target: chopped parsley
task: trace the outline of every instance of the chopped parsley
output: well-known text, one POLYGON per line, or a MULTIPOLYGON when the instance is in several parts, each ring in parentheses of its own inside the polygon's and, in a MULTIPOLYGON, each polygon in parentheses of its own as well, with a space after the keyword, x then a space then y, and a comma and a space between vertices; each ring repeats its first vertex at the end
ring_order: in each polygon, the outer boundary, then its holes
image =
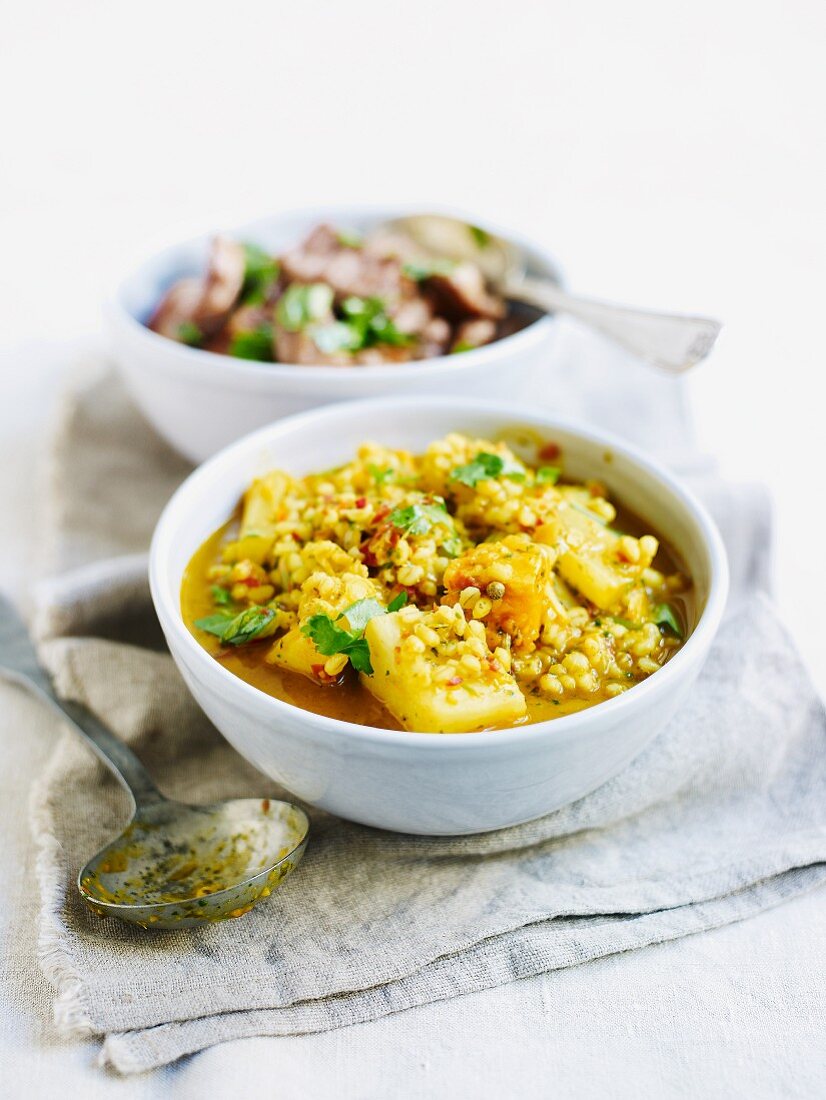
POLYGON ((329 314, 333 303, 334 293, 331 287, 321 282, 307 285, 293 284, 288 287, 280 299, 276 308, 276 320, 287 332, 299 332, 313 322, 320 320, 329 314))
POLYGON ((270 362, 274 361, 273 346, 273 333, 272 326, 268 324, 263 324, 255 329, 237 333, 233 338, 228 349, 230 355, 243 359, 270 362))
POLYGON ((204 336, 198 325, 191 321, 187 321, 179 325, 177 332, 178 338, 180 341, 192 347, 198 347, 202 344, 204 336))
POLYGON ((364 637, 364 629, 371 620, 380 615, 397 611, 407 603, 407 593, 402 591, 386 608, 374 598, 359 599, 339 614, 335 620, 325 614, 312 615, 301 627, 302 632, 310 638, 323 656, 330 656, 340 653, 346 654, 355 670, 369 675, 373 674, 368 642, 364 637), (341 620, 346 620, 349 630, 337 625, 341 620))
POLYGON ((253 606, 236 615, 230 609, 195 621, 195 627, 219 637, 222 643, 235 646, 244 644, 270 633, 274 630, 278 612, 275 608, 253 606))
POLYGON ((474 487, 478 482, 503 476, 519 481, 524 480, 526 475, 525 469, 521 464, 495 454, 480 451, 468 464, 456 467, 450 473, 451 480, 457 481, 470 487, 474 487))

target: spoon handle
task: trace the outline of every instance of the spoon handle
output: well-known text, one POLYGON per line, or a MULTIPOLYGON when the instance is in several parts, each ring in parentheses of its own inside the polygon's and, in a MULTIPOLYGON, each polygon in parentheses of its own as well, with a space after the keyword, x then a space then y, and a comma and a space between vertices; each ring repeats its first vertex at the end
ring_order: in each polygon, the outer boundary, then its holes
POLYGON ((578 319, 654 365, 670 373, 680 373, 697 364, 709 354, 722 327, 720 323, 710 318, 659 313, 576 297, 549 282, 528 277, 504 288, 507 296, 551 312, 564 312, 578 319))
POLYGON ((40 664, 24 624, 10 604, 0 596, 0 677, 16 682, 30 691, 68 722, 110 769, 133 798, 136 808, 163 800, 163 796, 136 755, 118 739, 84 706, 58 698, 50 678, 40 664))

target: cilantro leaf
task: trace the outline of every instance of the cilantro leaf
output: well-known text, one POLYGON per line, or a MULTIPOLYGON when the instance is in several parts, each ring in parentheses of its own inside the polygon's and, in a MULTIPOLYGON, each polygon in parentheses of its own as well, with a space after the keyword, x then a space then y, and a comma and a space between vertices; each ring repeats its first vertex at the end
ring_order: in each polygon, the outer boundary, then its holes
POLYGON ((536 483, 540 485, 545 484, 556 484, 561 476, 561 468, 554 466, 544 466, 537 469, 535 477, 536 483))
POLYGON ((411 536, 426 534, 433 525, 440 524, 451 527, 453 522, 443 502, 439 504, 416 504, 401 508, 397 508, 388 516, 390 523, 411 536))
POLYGON ((652 621, 659 625, 661 630, 669 632, 678 638, 682 638, 684 633, 681 625, 670 605, 665 602, 654 607, 652 615, 652 621))
POLYGON ((256 329, 238 333, 233 337, 228 350, 230 355, 244 359, 267 362, 274 362, 273 345, 273 332, 270 324, 262 324, 256 329))
POLYGON ((449 475, 452 480, 457 481, 470 487, 474 487, 478 482, 503 476, 516 480, 525 480, 525 468, 520 464, 509 459, 492 453, 480 452, 467 464, 454 468, 449 475))
POLYGON ((333 301, 334 293, 331 287, 321 282, 307 285, 293 284, 287 287, 276 308, 276 320, 288 332, 302 331, 311 322, 320 320, 330 313, 333 301))
POLYGON ((223 643, 235 646, 244 644, 271 633, 274 628, 278 613, 274 608, 253 606, 236 615, 228 610, 196 621, 194 625, 200 629, 218 636, 223 643))
POLYGON ((327 656, 342 653, 346 654, 355 670, 369 675, 373 674, 368 641, 363 636, 366 625, 375 617, 398 610, 407 603, 407 592, 402 592, 392 600, 386 608, 375 598, 366 598, 356 601, 338 615, 335 621, 328 615, 322 613, 311 616, 301 627, 301 632, 310 637, 321 654, 327 656), (343 619, 349 624, 350 630, 335 625, 343 619))
POLYGON ((449 558, 457 558, 462 552, 463 547, 461 539, 457 536, 453 536, 444 540, 439 546, 449 558))
POLYGON ((177 331, 178 339, 185 344, 192 347, 198 347, 202 344, 204 336, 198 325, 191 321, 187 321, 180 324, 177 331))
POLYGON ((371 619, 386 613, 384 605, 374 598, 364 598, 356 601, 342 612, 336 621, 345 618, 352 632, 362 632, 371 619))

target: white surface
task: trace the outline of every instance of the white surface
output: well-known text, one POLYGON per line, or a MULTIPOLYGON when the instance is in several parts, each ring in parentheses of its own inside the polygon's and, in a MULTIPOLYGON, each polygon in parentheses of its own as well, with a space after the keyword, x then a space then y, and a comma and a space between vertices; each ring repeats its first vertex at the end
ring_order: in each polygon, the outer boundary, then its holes
POLYGON ((159 522, 149 555, 152 596, 168 645, 188 687, 214 724, 243 756, 300 798, 347 819, 400 832, 447 835, 485 831, 526 822, 573 802, 615 775, 665 727, 692 686, 712 644, 726 601, 729 574, 722 539, 706 510, 665 469, 606 433, 574 429, 550 413, 523 414, 520 407, 466 399, 411 396, 341 404, 265 427, 221 452, 191 475, 171 499, 159 522), (441 735, 373 730, 306 712, 260 692, 219 665, 192 636, 179 613, 182 575, 198 546, 232 514, 233 507, 253 478, 273 468, 302 473, 333 468, 349 460, 363 440, 375 434, 379 425, 380 441, 420 454, 430 442, 457 430, 478 438, 497 438, 515 426, 561 445, 569 477, 601 479, 636 514, 645 516, 656 530, 666 531, 695 581, 702 615, 692 635, 662 670, 631 692, 579 713, 517 730, 441 735))
MULTIPOLYGON (((187 242, 176 242, 137 265, 110 294, 105 311, 106 328, 113 355, 139 407, 164 438, 194 462, 201 462, 224 446, 278 418, 331 402, 379 396, 482 393, 506 397, 510 386, 548 360, 553 351, 558 323, 549 316, 506 339, 457 356, 443 356, 399 369, 397 365, 353 368, 319 366, 309 369, 283 364, 260 365, 188 347, 150 332, 142 323, 174 279, 203 272, 211 239, 209 234, 187 242)), ((251 241, 277 254, 301 241, 321 222, 365 232, 402 214, 405 209, 386 205, 374 207, 325 206, 258 219, 227 231, 234 239, 251 241)), ((550 276, 555 273, 554 261, 523 244, 535 273, 550 276)))
MULTIPOLYGON (((769 481, 778 504, 778 593, 821 688, 826 687, 826 637, 821 630, 823 517, 814 452, 822 434, 822 303, 826 272, 823 49, 826 9, 818 0, 700 0, 688 6, 594 0, 565 5, 421 2, 415 8, 391 3, 248 4, 240 17, 214 1, 124 5, 45 2, 1 7, 0 300, 2 354, 0 563, 4 588, 25 581, 31 570, 31 466, 65 356, 54 344, 98 332, 100 296, 109 274, 151 239, 182 236, 271 209, 318 201, 436 200, 473 207, 545 238, 577 290, 642 304, 718 314, 728 323, 715 355, 691 380, 701 437, 731 474, 769 481)), ((303 1097, 461 1096, 817 1096, 823 1094, 824 907, 822 892, 724 930, 328 1035, 296 1040, 247 1041, 211 1051, 160 1077, 123 1083, 103 1077, 92 1066, 93 1046, 55 1047, 48 1022, 48 992, 32 963, 4 970, 0 1079, 33 1096, 200 1095, 217 1087, 298 1092, 303 1097)), ((27 846, 17 834, 20 792, 50 747, 50 731, 31 729, 2 724, 3 885, 28 887, 27 846)), ((31 926, 6 900, 2 918, 18 942, 31 943, 31 926)))

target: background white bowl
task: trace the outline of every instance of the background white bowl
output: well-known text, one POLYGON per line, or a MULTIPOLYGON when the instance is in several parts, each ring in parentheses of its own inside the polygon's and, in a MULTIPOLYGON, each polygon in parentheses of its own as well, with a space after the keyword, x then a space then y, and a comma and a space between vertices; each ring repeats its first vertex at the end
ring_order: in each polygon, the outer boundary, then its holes
POLYGON ((217 727, 243 756, 298 797, 346 818, 387 829, 422 834, 457 834, 490 830, 535 818, 579 798, 621 770, 669 721, 698 675, 720 621, 729 584, 726 557, 719 534, 703 507, 664 470, 616 439, 517 407, 477 401, 412 397, 348 403, 296 416, 265 428, 234 444, 195 471, 172 497, 157 526, 150 553, 151 592, 170 650, 191 692, 217 727), (561 445, 566 473, 575 478, 595 477, 605 482, 618 499, 666 536, 692 575, 701 614, 692 635, 663 669, 619 697, 555 721, 488 733, 439 735, 380 730, 317 716, 264 694, 227 671, 202 648, 184 625, 180 611, 181 576, 193 552, 231 513, 252 477, 277 466, 299 474, 340 464, 366 439, 420 452, 428 442, 456 429, 487 438, 524 429, 561 445))
MULTIPOLYGON (((182 454, 198 463, 241 436, 280 417, 330 402, 384 395, 446 393, 497 396, 512 393, 516 374, 524 374, 549 356, 556 322, 548 316, 515 334, 479 349, 404 365, 344 368, 255 363, 188 347, 149 331, 144 324, 166 289, 179 278, 203 272, 212 231, 200 237, 167 248, 138 266, 121 282, 105 306, 104 315, 111 350, 135 401, 156 429, 182 454)), ((362 231, 409 211, 404 207, 342 207, 332 206, 283 213, 221 231, 276 252, 299 242, 314 226, 322 222, 362 231)), ((511 239, 525 250, 531 273, 560 281, 559 269, 551 256, 504 229, 484 222, 485 226, 511 239)), ((472 214, 443 210, 474 222, 472 214)))

